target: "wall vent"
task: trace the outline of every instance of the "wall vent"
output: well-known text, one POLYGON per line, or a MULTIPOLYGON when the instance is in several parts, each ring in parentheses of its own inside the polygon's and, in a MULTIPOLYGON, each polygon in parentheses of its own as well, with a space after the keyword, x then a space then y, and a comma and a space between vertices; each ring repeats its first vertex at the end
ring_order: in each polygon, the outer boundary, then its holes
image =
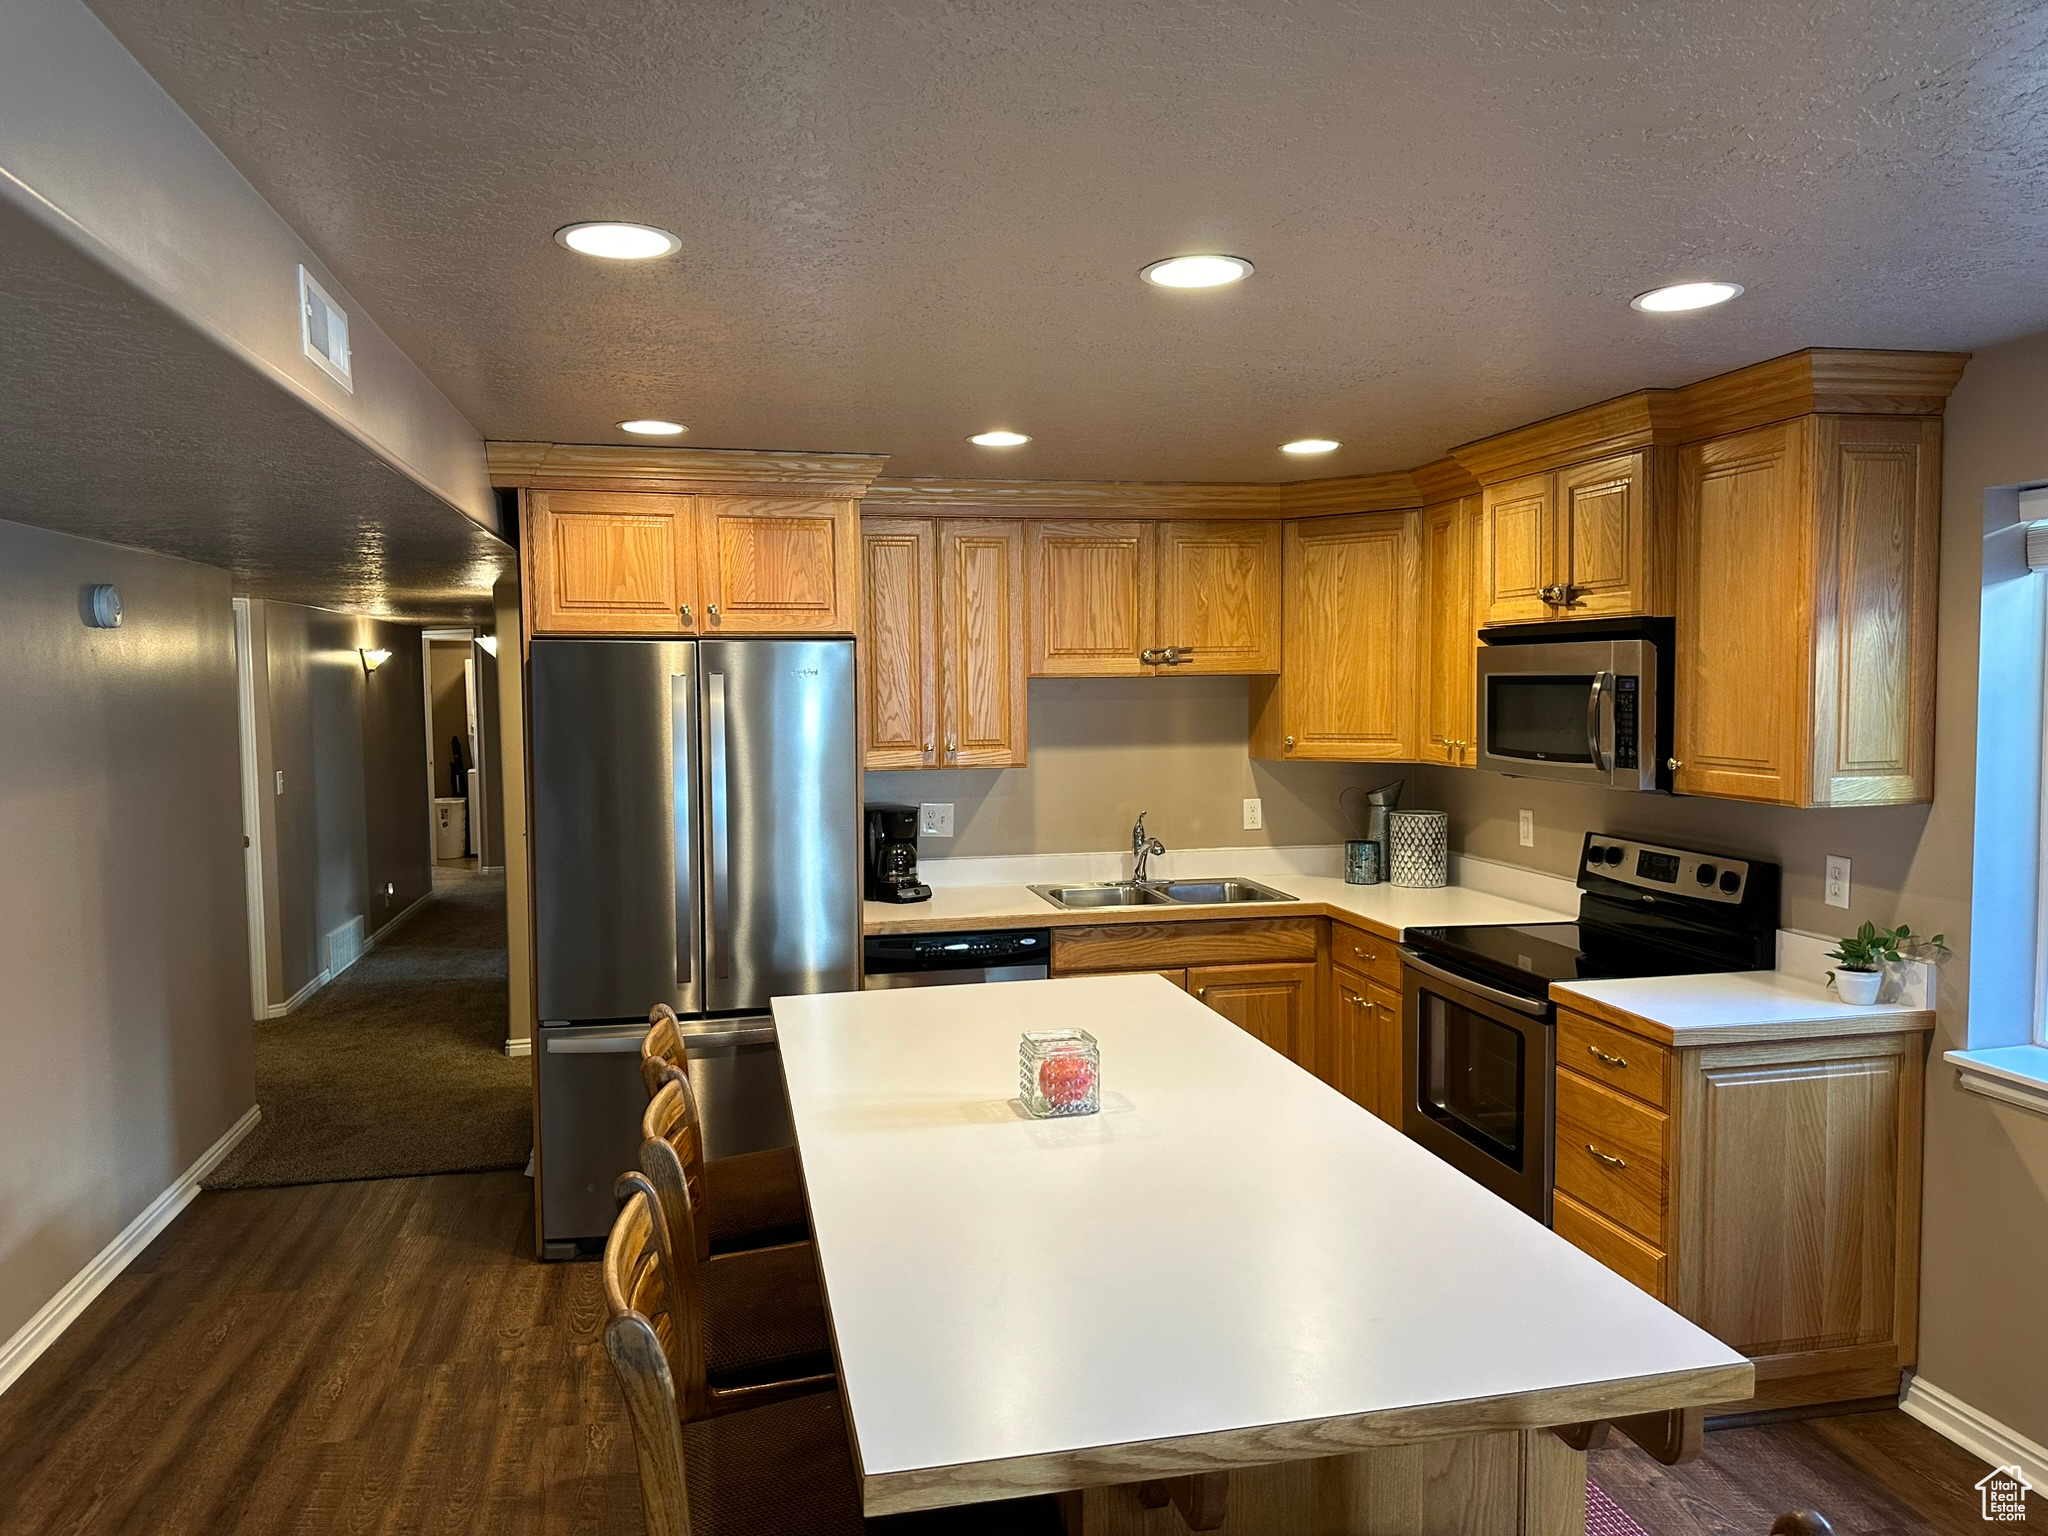
POLYGON ((305 355, 344 388, 352 393, 352 370, 347 313, 330 296, 302 264, 298 269, 302 343, 305 355))
POLYGON ((366 933, 364 918, 357 916, 327 933, 325 940, 326 951, 325 968, 330 979, 339 975, 359 959, 364 949, 366 933))

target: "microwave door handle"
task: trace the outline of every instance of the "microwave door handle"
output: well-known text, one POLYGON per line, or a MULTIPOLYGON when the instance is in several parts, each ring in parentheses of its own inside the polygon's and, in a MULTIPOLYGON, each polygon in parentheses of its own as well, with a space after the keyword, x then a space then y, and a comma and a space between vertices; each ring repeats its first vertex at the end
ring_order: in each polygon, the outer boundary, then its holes
POLYGON ((1603 698, 1614 675, 1608 671, 1595 672, 1589 691, 1586 722, 1588 747, 1595 770, 1603 774, 1610 771, 1611 757, 1604 747, 1602 709, 1603 698))

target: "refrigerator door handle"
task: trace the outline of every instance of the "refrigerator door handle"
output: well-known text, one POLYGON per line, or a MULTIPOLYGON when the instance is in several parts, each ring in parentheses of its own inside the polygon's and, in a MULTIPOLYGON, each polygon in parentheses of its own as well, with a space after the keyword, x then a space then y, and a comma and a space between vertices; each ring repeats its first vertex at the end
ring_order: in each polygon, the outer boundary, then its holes
POLYGON ((730 975, 729 900, 729 831, 726 747, 726 675, 718 672, 705 673, 706 763, 709 790, 710 930, 709 937, 710 967, 714 975, 723 979, 730 975))
POLYGON ((695 832, 695 790, 691 764, 695 753, 694 698, 693 678, 685 671, 670 676, 671 779, 674 822, 672 844, 675 941, 675 978, 680 993, 687 998, 696 973, 697 921, 693 871, 695 832))

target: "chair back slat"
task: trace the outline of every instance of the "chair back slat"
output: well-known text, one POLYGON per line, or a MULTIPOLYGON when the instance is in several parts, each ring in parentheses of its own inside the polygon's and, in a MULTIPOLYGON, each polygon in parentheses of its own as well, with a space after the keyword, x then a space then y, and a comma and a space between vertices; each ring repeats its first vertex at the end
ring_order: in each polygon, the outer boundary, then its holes
POLYGON ((658 1090, 663 1073, 671 1066, 682 1067, 686 1065, 684 1048, 676 1014, 665 1004, 656 1004, 649 1014, 649 1029, 643 1040, 641 1052, 641 1072, 643 1083, 650 1098, 658 1090))
MULTIPOLYGON (((701 1127, 695 1098, 685 1070, 670 1067, 665 1072, 643 1116, 643 1137, 661 1141, 672 1151, 688 1194, 688 1208, 694 1220, 693 1250, 701 1262, 710 1258, 709 1228, 701 1127)), ((673 1214, 675 1206, 664 1206, 673 1214)))
POLYGON ((693 1258, 675 1259, 661 1197, 653 1181, 638 1170, 621 1175, 617 1185, 622 1220, 629 1207, 642 1213, 626 1234, 633 1245, 614 1264, 608 1243, 605 1281, 608 1300, 616 1311, 630 1311, 645 1318, 663 1348, 674 1383, 681 1417, 687 1421, 705 1415, 709 1404, 704 1314, 699 1273, 693 1258))
POLYGON ((666 1300, 661 1276, 661 1224, 654 1214, 652 1193, 638 1186, 626 1195, 606 1245, 603 1268, 610 1317, 605 1333, 606 1349, 621 1388, 635 1442, 646 1526, 649 1536, 693 1536, 682 1439, 682 1421, 670 1357, 652 1317, 633 1304, 635 1298, 658 1307, 666 1300))

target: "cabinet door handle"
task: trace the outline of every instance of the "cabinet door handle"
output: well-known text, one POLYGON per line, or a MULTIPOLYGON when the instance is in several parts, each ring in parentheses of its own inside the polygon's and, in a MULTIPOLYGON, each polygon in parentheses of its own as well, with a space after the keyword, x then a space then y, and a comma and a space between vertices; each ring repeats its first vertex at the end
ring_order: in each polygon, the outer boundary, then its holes
POLYGON ((1619 1069, 1626 1069, 1629 1064, 1626 1058, 1609 1054, 1590 1044, 1586 1047, 1590 1054, 1598 1061, 1605 1065, 1619 1069))
POLYGON ((1538 595, 1545 604, 1551 606, 1564 606, 1566 589, 1561 584, 1549 584, 1539 588, 1538 595))
POLYGON ((934 748, 934 744, 933 740, 928 738, 922 743, 922 754, 929 757, 933 752, 934 748))
POLYGON ((1284 738, 1283 744, 1284 749, 1290 751, 1294 749, 1296 742, 1295 736, 1289 735, 1284 738))
POLYGON ((710 620, 714 625, 721 622, 719 606, 715 603, 707 605, 707 612, 710 620))
POLYGON ((1367 1005, 1366 999, 1356 994, 1347 994, 1347 1000, 1352 1006, 1364 1009, 1367 1005))
POLYGON ((1675 757, 1669 757, 1666 766, 1669 771, 1675 773, 1681 769, 1683 765, 1681 761, 1675 757))
POLYGON ((1159 665, 1165 660, 1165 653, 1159 649, 1147 647, 1141 650, 1140 655, 1141 663, 1148 665, 1159 665))
POLYGON ((956 738, 949 736, 946 742, 946 753, 949 757, 957 755, 957 743, 956 738))
POLYGON ((680 617, 685 624, 693 623, 692 606, 688 603, 682 603, 679 608, 680 617))
POLYGON ((1206 985, 1195 987, 1195 995, 1198 999, 1206 996, 1206 985))
POLYGON ((1168 665, 1177 665, 1189 662, 1194 658, 1195 652, 1192 647, 1176 646, 1168 646, 1165 652, 1165 660, 1168 665))
POLYGON ((1628 1166, 1623 1158, 1601 1152, 1592 1143, 1586 1143, 1586 1150, 1598 1161, 1604 1165, 1619 1169, 1624 1169, 1628 1166))

